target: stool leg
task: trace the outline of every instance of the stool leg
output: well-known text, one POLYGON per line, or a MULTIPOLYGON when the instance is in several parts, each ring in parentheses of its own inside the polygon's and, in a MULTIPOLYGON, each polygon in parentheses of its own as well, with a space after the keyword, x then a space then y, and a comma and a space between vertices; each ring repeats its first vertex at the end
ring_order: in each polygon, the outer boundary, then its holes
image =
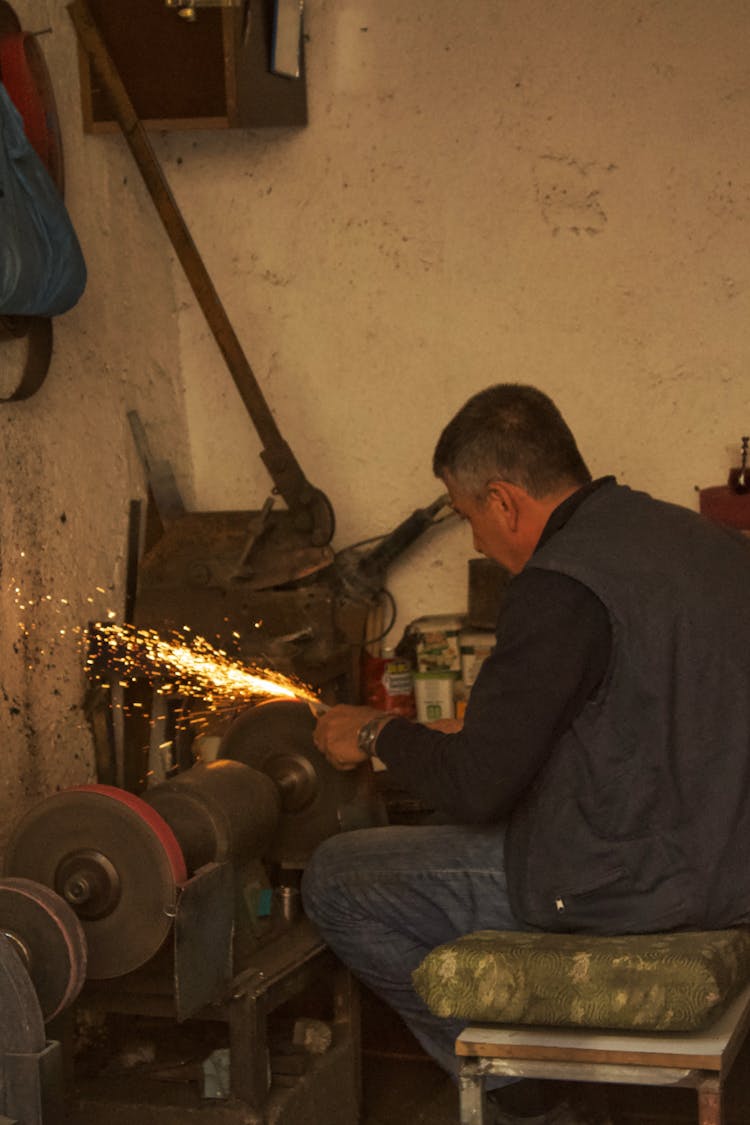
POLYGON ((484 1075, 480 1072, 476 1062, 464 1060, 461 1064, 459 1076, 459 1095, 460 1125, 485 1125, 487 1119, 485 1113, 485 1084, 484 1075))
POLYGON ((698 1125, 723 1125, 722 1084, 714 1077, 705 1080, 697 1089, 698 1103, 698 1125))

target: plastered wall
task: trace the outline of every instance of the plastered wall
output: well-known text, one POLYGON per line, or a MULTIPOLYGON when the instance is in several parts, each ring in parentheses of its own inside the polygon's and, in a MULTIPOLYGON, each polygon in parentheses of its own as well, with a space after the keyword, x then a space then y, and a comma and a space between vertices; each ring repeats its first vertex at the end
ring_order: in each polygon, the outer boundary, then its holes
MULTIPOLYGON (((310 125, 288 132, 173 133, 152 138, 170 184, 281 428, 312 482, 327 491, 337 514, 336 548, 386 531, 441 491, 429 472, 432 447, 442 425, 471 392, 501 379, 534 382, 554 396, 576 431, 591 468, 695 508, 695 486, 722 483, 750 424, 747 366, 749 319, 748 6, 740 0, 488 0, 463 5, 444 0, 307 0, 306 16, 310 125)), ((69 206, 89 265, 89 286, 78 307, 55 322, 55 361, 44 389, 26 403, 0 407, 0 765, 0 804, 10 820, 35 797, 92 775, 92 748, 81 708, 85 682, 76 629, 109 612, 122 613, 128 501, 144 494, 144 480, 125 415, 137 409, 157 452, 171 461, 190 508, 259 508, 269 490, 256 436, 121 138, 82 134, 74 35, 63 2, 16 0, 15 8, 26 30, 52 29, 42 40, 62 118, 69 206)), ((390 573, 399 612, 393 639, 414 616, 466 608, 466 528, 448 524, 426 537, 390 573)), ((12 348, 0 355, 4 379, 18 359, 12 348)))

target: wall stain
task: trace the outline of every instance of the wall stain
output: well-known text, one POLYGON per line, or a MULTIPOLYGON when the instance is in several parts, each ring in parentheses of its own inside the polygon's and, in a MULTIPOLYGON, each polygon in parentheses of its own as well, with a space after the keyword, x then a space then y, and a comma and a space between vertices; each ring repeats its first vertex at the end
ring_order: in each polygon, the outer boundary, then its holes
POLYGON ((608 218, 601 199, 600 176, 615 171, 617 166, 613 164, 603 166, 594 161, 582 161, 572 156, 561 154, 542 154, 534 169, 534 184, 536 196, 544 222, 550 227, 553 235, 565 232, 578 236, 586 235, 593 236, 602 232, 607 224, 608 218))

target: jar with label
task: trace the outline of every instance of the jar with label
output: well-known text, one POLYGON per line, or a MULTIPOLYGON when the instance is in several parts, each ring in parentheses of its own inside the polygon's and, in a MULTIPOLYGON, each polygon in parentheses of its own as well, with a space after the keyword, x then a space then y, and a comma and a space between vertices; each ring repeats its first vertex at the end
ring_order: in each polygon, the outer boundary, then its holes
POLYGON ((461 657, 461 665, 462 679, 467 692, 471 690, 482 664, 494 649, 496 641, 495 632, 480 630, 473 631, 462 631, 459 635, 459 645, 461 657))
POLYGON ((455 693, 457 673, 445 670, 440 671, 420 672, 414 673, 414 686, 417 721, 424 723, 455 717, 455 693))

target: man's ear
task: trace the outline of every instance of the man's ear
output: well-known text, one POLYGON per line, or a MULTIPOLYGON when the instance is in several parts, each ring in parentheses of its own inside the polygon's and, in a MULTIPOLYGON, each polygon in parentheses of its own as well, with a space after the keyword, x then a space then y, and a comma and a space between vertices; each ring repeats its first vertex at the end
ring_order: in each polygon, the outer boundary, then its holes
POLYGON ((494 481, 489 484, 487 492, 489 502, 492 503, 498 516, 504 521, 508 530, 514 532, 517 528, 520 513, 518 491, 514 486, 502 481, 494 481))

